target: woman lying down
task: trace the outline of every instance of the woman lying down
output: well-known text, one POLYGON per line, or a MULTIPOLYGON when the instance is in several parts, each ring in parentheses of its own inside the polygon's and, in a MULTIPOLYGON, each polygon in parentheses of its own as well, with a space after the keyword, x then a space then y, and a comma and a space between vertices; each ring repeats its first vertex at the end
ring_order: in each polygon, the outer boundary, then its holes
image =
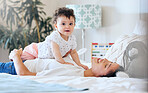
POLYGON ((29 75, 36 76, 40 76, 44 75, 53 76, 55 75, 60 76, 64 75, 67 76, 71 75, 76 76, 93 77, 111 76, 120 68, 119 64, 111 62, 106 59, 102 59, 94 58, 92 62, 92 68, 85 70, 84 68, 74 65, 65 64, 61 64, 53 59, 42 59, 28 60, 24 62, 23 63, 21 57, 22 52, 21 48, 20 50, 15 49, 10 53, 9 58, 13 60, 13 62, 3 63, 4 64, 3 67, 1 64, 0 68, 0 73, 8 73, 14 75, 19 75, 24 76, 29 75), (8 64, 10 65, 7 65, 8 64))

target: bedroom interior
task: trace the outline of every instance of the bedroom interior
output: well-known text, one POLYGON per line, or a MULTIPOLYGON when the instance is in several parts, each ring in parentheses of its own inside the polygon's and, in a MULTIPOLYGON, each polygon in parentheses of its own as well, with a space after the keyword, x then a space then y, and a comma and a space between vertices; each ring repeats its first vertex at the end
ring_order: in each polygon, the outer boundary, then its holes
MULTIPOLYGON (((91 66, 91 60, 92 52, 91 54, 92 48, 92 43, 101 43, 99 44, 116 43, 106 53, 104 57, 114 62, 120 61, 124 56, 117 57, 119 55, 125 51, 127 45, 134 41, 142 41, 147 44, 146 37, 145 39, 147 29, 148 21, 148 8, 146 4, 147 3, 148 3, 146 0, 40 0, 44 5, 43 9, 46 13, 45 17, 52 17, 53 14, 56 9, 60 7, 66 7, 66 5, 84 5, 89 4, 93 5, 96 4, 100 6, 102 11, 101 18, 101 27, 94 29, 85 29, 85 41, 83 42, 83 37, 82 29, 75 29, 73 33, 76 37, 77 41, 77 51, 78 51, 84 47, 84 43, 87 50, 82 55, 80 52, 80 57, 81 61, 88 65, 90 68, 91 66)), ((7 74, 1 74, 0 72, 0 79, 5 77, 9 79, 14 79, 15 81, 18 77, 21 81, 16 82, 12 80, 11 82, 16 84, 21 85, 22 85, 26 82, 20 83, 24 80, 32 80, 30 81, 25 81, 28 82, 34 86, 34 90, 38 88, 39 89, 35 91, 31 90, 34 92, 56 92, 56 89, 51 89, 52 91, 46 88, 45 89, 44 91, 39 90, 40 84, 45 85, 43 84, 52 84, 48 86, 50 87, 55 85, 51 85, 56 83, 58 87, 60 92, 63 93, 71 91, 71 93, 80 93, 84 90, 84 93, 104 93, 108 92, 113 93, 134 93, 132 92, 141 93, 146 93, 148 92, 147 85, 148 87, 147 73, 148 69, 144 66, 148 65, 146 58, 144 56, 144 59, 143 64, 139 65, 139 64, 132 66, 130 65, 132 64, 127 65, 132 67, 135 69, 129 69, 128 68, 127 73, 121 72, 117 73, 117 77, 83 77, 71 75, 65 75, 66 72, 62 71, 56 74, 60 76, 51 76, 55 74, 51 72, 51 75, 47 75, 43 76, 19 76, 17 75, 15 76, 7 74), (135 70, 134 73, 137 71, 139 74, 134 79, 132 76, 136 75, 129 72, 132 71, 137 68, 142 70, 138 71, 140 70, 135 70), (62 88, 59 84, 64 85, 62 88), (66 90, 62 90, 63 87, 66 90), (36 82, 31 82, 33 81, 38 81, 36 82), (39 87, 38 85, 39 82, 39 87)), ((8 56, 9 54, 9 50, 7 49, 3 49, 3 47, 0 47, 0 62, 9 62, 8 56)), ((128 60, 128 61, 137 63, 137 60, 141 60, 136 58, 133 60, 128 60)), ((5 24, 0 17, 0 24, 5 25, 5 24)), ((125 64, 122 59, 122 61, 118 63, 125 66, 125 64)), ((133 49, 132 54, 137 53, 133 49)), ((7 79, 5 79, 6 81, 5 86, 7 86, 6 84, 8 84, 7 79)), ((26 85, 25 87, 27 90, 27 86, 32 86, 30 85, 26 85)), ((41 60, 36 60, 36 62, 40 61, 41 60)), ((12 91, 6 91, 9 92, 14 92, 12 91)), ((148 54, 144 52, 143 54, 148 54)), ((0 85, 0 86, 4 86, 4 84, 2 85, 0 85)), ((45 61, 49 61, 51 60, 47 60, 45 61)), ((25 91, 23 92, 27 92, 29 91, 25 91)), ((0 89, 5 88, 3 87, 0 89)), ((35 24, 34 22, 33 25, 35 24)), ((130 52, 132 51, 127 51, 130 52)), ((18 90, 13 90, 16 91, 18 90)))
MULTIPOLYGON (((44 10, 46 13, 46 17, 47 15, 52 16, 55 9, 57 9, 57 7, 60 7, 65 6, 69 4, 80 4, 78 3, 87 4, 97 4, 101 5, 103 13, 102 14, 102 27, 98 29, 91 29, 91 32, 88 28, 85 32, 85 44, 87 43, 86 47, 87 49, 86 54, 85 52, 85 57, 88 58, 89 58, 87 62, 90 62, 91 58, 90 59, 91 48, 91 44, 92 42, 105 43, 114 43, 119 37, 120 36, 126 34, 131 34, 133 31, 135 26, 139 19, 146 20, 147 20, 147 14, 145 13, 140 13, 142 14, 136 13, 130 13, 132 14, 126 13, 122 13, 118 10, 120 9, 116 9, 116 0, 109 1, 107 0, 88 0, 86 3, 84 0, 78 1, 77 0, 75 1, 72 0, 68 1, 68 0, 64 2, 56 1, 50 0, 52 1, 47 1, 43 0, 44 5, 45 3, 44 10), (48 6, 45 4, 49 4, 48 6), (49 10, 50 8, 50 12, 49 10)), ((77 50, 81 49, 82 47, 82 40, 81 38, 82 34, 80 29, 76 29, 74 32, 75 37, 76 35, 78 45, 77 50)), ((5 62, 9 61, 8 56, 8 50, 1 48, 0 47, 0 52, 4 53, 2 54, 4 55, 0 55, 1 58, 0 61, 4 61, 5 62)), ((0 23, 3 24, 4 24, 1 19, 0 23)), ((146 10, 145 8, 144 10, 146 10)))
MULTIPOLYGON (((76 23, 75 30, 80 29, 82 29, 82 48, 86 49, 85 46, 85 30, 88 29, 96 29, 101 27, 101 23, 102 19, 100 18, 102 18, 101 7, 99 5, 95 4, 86 4, 84 5, 66 5, 66 7, 73 9, 76 17, 76 23)), ((82 55, 81 59, 83 60, 85 59, 85 55, 82 55)))

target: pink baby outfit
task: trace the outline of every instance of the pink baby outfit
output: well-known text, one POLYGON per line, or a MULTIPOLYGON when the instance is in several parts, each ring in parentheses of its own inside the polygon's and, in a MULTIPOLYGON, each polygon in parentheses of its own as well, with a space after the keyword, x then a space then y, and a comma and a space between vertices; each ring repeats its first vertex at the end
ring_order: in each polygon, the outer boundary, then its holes
POLYGON ((21 56, 21 59, 24 60, 29 60, 33 59, 38 58, 38 49, 37 44, 39 43, 33 43, 25 47, 21 56))

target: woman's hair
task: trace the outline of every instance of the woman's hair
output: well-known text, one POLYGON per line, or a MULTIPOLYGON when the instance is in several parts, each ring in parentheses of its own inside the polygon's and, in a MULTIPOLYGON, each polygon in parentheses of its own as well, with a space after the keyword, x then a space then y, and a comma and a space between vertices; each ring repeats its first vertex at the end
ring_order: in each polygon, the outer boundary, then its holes
POLYGON ((115 77, 116 75, 116 71, 110 70, 106 75, 100 76, 103 77, 115 77))
POLYGON ((114 70, 111 70, 107 73, 108 74, 101 77, 115 77, 117 72, 120 71, 124 71, 124 68, 121 66, 119 66, 117 70, 113 71, 114 70))
POLYGON ((76 20, 73 9, 65 8, 67 7, 63 7, 61 8, 60 8, 56 10, 54 15, 53 16, 53 23, 56 24, 57 23, 57 19, 62 16, 64 16, 70 19, 70 17, 73 17, 75 22, 76 20))

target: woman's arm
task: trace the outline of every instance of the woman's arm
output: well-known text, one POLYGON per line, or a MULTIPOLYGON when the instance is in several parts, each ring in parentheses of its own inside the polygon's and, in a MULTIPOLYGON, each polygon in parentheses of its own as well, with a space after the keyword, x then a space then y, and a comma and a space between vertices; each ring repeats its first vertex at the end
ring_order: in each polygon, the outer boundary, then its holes
POLYGON ((80 63, 79 57, 77 52, 75 48, 74 50, 72 50, 70 54, 73 60, 77 65, 82 67, 87 70, 88 68, 88 67, 80 63))
POLYGON ((51 40, 51 44, 52 52, 55 58, 55 60, 59 62, 60 63, 65 64, 69 64, 74 65, 74 64, 66 62, 65 61, 62 57, 61 53, 60 52, 59 45, 52 41, 51 40))
POLYGON ((20 57, 22 53, 22 49, 16 50, 18 49, 14 49, 13 52, 12 50, 9 56, 9 58, 13 60, 15 68, 17 75, 22 75, 23 76, 27 75, 31 75, 35 76, 36 74, 37 73, 33 73, 29 71, 22 61, 21 57, 20 57))

